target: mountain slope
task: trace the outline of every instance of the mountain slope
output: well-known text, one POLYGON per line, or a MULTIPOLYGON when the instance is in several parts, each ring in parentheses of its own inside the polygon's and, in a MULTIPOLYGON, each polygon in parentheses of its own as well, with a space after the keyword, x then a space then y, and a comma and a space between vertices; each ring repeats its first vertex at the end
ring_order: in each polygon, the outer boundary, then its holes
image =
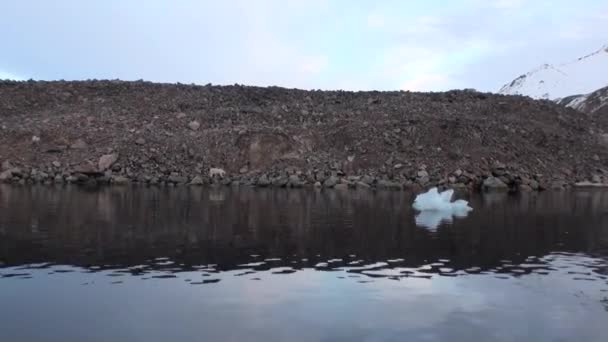
POLYGON ((552 64, 544 64, 537 68, 525 74, 520 76, 500 89, 499 93, 507 95, 520 95, 529 96, 536 99, 547 99, 554 100, 578 94, 587 94, 604 87, 608 85, 608 44, 591 53, 571 61, 554 65, 552 64))
MULTIPOLYGON (((434 185, 448 185, 478 189, 492 174, 508 186, 538 189, 591 180, 608 183, 608 141, 602 142, 594 121, 569 108, 547 101, 536 101, 528 98, 464 91, 453 91, 442 93, 311 91, 273 87, 219 86, 198 86, 115 81, 49 82, 0 82, 0 181, 21 182, 64 182, 123 183, 127 181, 149 184, 209 183, 218 179, 210 168, 222 168, 226 174, 218 173, 225 184, 274 185, 278 186, 322 183, 329 187, 336 185, 338 176, 351 186, 360 181, 368 186, 401 188, 434 185)), ((501 184, 490 178, 490 184, 501 184)))

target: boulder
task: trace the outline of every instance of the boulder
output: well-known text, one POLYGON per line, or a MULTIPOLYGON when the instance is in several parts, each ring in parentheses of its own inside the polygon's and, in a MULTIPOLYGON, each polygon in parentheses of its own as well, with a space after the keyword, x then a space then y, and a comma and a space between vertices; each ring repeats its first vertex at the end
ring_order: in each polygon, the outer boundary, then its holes
POLYGON ((189 121, 188 126, 189 128, 194 131, 198 130, 200 127, 200 123, 197 121, 195 120, 190 122, 189 121))
POLYGON ((111 180, 112 184, 119 185, 124 185, 129 183, 129 179, 127 177, 119 175, 115 175, 111 177, 111 180))
POLYGON ((113 154, 109 154, 101 156, 98 162, 98 170, 102 172, 110 168, 117 161, 119 157, 118 153, 111 153, 113 154))
POLYGON ((482 185, 483 189, 487 191, 494 190, 508 190, 508 186, 503 181, 496 177, 490 176, 483 181, 482 185))
POLYGON ((330 177, 326 179, 323 183, 323 186, 327 188, 332 188, 338 184, 339 180, 340 179, 335 176, 330 176, 330 177))
POLYGON ((336 184, 334 187, 334 189, 339 190, 348 190, 348 185, 343 183, 339 183, 341 184, 336 184))
POLYGON ((270 185, 271 183, 271 182, 266 174, 262 174, 258 179, 256 184, 260 187, 266 187, 270 185))
POLYGON ((199 186, 204 184, 204 180, 203 179, 200 175, 196 175, 198 176, 193 177, 190 183, 190 185, 199 186))

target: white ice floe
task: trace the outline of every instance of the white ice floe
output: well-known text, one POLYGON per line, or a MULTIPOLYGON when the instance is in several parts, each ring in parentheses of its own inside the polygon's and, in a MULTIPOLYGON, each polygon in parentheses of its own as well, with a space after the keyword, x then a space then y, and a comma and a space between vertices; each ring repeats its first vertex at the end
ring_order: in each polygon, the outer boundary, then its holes
POLYGON ((447 223, 452 222, 453 217, 466 217, 469 211, 473 210, 465 200, 457 200, 452 202, 453 190, 447 190, 440 193, 435 187, 426 192, 417 196, 413 204, 413 208, 421 212, 415 218, 417 225, 432 229, 436 229, 441 223, 447 223))

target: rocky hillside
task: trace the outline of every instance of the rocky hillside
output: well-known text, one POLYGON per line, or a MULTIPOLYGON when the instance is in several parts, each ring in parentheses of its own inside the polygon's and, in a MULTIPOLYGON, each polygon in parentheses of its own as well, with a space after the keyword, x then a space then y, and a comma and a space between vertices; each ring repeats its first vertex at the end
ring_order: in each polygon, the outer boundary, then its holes
POLYGON ((559 188, 583 181, 608 182, 608 137, 598 130, 595 122, 575 111, 548 101, 536 101, 525 97, 488 94, 469 91, 453 91, 441 93, 310 91, 269 87, 176 85, 117 81, 47 82, 6 82, 0 82, 0 181, 21 183, 40 182, 48 184, 71 182, 90 184, 132 182, 163 185, 212 183, 296 187, 307 185, 344 188, 355 187, 418 188, 437 184, 473 189, 485 187, 530 189, 559 188))
POLYGON ((588 94, 571 96, 560 99, 557 102, 562 105, 573 108, 587 114, 595 116, 602 127, 608 127, 608 87, 604 87, 588 94))

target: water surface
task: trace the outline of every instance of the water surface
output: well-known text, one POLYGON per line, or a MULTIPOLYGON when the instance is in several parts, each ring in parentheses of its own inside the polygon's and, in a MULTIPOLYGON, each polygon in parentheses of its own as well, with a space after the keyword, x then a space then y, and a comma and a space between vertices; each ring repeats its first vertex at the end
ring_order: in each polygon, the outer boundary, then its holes
POLYGON ((423 220, 410 208, 414 195, 398 192, 175 188, 109 188, 91 191, 73 187, 0 187, 0 341, 25 341, 427 341, 605 341, 608 318, 608 192, 590 191, 531 194, 523 196, 491 195, 468 197, 474 209, 466 218, 423 220))

